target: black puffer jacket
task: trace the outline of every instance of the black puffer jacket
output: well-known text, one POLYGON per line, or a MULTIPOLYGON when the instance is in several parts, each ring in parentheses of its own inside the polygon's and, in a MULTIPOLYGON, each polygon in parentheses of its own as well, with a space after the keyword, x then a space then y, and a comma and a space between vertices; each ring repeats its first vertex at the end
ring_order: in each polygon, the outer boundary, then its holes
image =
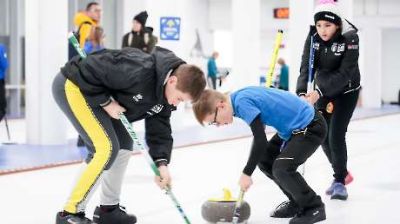
POLYGON ((108 102, 112 97, 128 110, 125 113, 130 122, 145 119, 146 139, 148 145, 153 159, 167 159, 169 162, 173 142, 171 131, 170 121, 171 111, 175 109, 173 106, 169 105, 164 95, 164 83, 171 71, 185 62, 174 55, 174 53, 166 49, 156 47, 151 55, 135 48, 125 48, 121 50, 102 50, 89 55, 86 59, 82 59, 78 56, 69 61, 61 70, 63 75, 77 85, 85 96, 91 106, 98 107, 108 102))
POLYGON ((310 26, 310 32, 304 46, 300 71, 300 75, 297 81, 297 89, 296 91, 298 95, 305 94, 307 91, 307 85, 309 65, 310 43, 311 35, 314 35, 314 47, 315 51, 314 56, 314 79, 316 88, 324 97, 333 98, 337 96, 360 88, 360 75, 358 63, 359 51, 359 41, 357 33, 357 28, 351 24, 351 29, 343 34, 339 32, 334 35, 328 42, 323 41, 316 32, 315 26, 310 26))

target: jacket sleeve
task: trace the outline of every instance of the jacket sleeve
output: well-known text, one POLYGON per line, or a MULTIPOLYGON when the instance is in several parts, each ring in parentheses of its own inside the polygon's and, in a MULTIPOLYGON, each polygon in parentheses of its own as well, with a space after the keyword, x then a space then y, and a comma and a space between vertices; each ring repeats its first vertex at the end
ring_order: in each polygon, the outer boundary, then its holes
POLYGON ((157 37, 156 37, 152 35, 151 34, 149 39, 148 46, 148 52, 150 53, 152 52, 154 48, 157 43, 157 37))
POLYGON ((355 72, 358 68, 359 46, 359 41, 357 33, 352 33, 345 37, 346 50, 340 65, 337 70, 329 71, 322 69, 317 71, 318 73, 316 76, 316 84, 324 96, 333 97, 341 94, 350 83, 351 77, 355 72))
POLYGON ((311 33, 312 32, 310 32, 307 37, 304 45, 302 57, 301 61, 300 74, 297 81, 296 94, 299 95, 303 95, 307 93, 307 86, 309 67, 310 47, 311 33))
POLYGON ((213 73, 214 75, 218 74, 218 70, 217 67, 215 59, 214 61, 213 59, 212 64, 213 73))
POLYGON ((171 108, 166 105, 163 110, 159 113, 153 116, 149 117, 145 119, 145 136, 146 142, 149 148, 149 152, 151 156, 156 163, 159 161, 163 160, 168 163, 170 162, 173 143, 172 133, 170 124, 171 108))
POLYGON ((208 61, 207 65, 208 69, 208 75, 211 76, 216 76, 217 72, 217 68, 216 65, 215 60, 214 60, 210 58, 208 61))
POLYGON ((249 176, 251 176, 260 160, 261 157, 263 152, 267 147, 267 143, 268 144, 265 132, 265 127, 261 120, 260 115, 258 115, 252 122, 250 126, 254 137, 252 146, 249 158, 245 167, 243 170, 243 173, 249 176))
POLYGON ((80 47, 83 49, 85 45, 85 43, 86 41, 89 36, 92 29, 92 25, 85 23, 84 22, 81 26, 80 31, 79 29, 80 39, 79 38, 80 47))
POLYGON ((7 54, 4 47, 0 46, 0 70, 1 70, 5 71, 8 67, 7 54))
POLYGON ((127 34, 123 36, 122 43, 122 48, 127 47, 128 47, 128 38, 129 34, 127 34))

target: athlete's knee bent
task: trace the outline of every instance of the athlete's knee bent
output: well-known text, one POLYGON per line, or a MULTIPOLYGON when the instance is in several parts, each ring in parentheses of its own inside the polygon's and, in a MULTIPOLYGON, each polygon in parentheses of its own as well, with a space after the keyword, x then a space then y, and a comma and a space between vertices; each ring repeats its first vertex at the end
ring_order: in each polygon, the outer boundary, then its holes
POLYGON ((115 144, 117 145, 115 147, 113 143, 113 146, 111 152, 109 156, 109 159, 106 164, 104 170, 108 170, 113 164, 117 156, 120 149, 119 144, 115 144))
POLYGON ((275 179, 276 178, 279 182, 279 180, 283 179, 288 176, 292 173, 296 172, 296 169, 293 163, 293 160, 279 160, 279 159, 275 161, 272 168, 272 173, 275 179))
POLYGON ((110 148, 101 150, 98 148, 94 150, 89 152, 88 157, 87 155, 86 163, 90 163, 92 160, 97 158, 98 159, 104 160, 105 164, 104 165, 104 169, 102 170, 107 170, 111 167, 115 160, 117 156, 120 149, 119 150, 120 147, 118 143, 111 145, 111 150, 110 148))
POLYGON ((272 167, 267 164, 262 163, 258 163, 258 166, 261 171, 268 177, 271 179, 275 179, 274 178, 272 174, 272 167))

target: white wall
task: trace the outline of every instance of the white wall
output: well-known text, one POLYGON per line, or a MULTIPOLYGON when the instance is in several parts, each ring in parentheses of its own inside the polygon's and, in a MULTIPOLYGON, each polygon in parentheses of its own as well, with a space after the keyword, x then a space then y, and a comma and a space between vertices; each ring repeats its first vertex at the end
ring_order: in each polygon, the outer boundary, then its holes
POLYGON ((393 33, 391 31, 400 29, 400 1, 390 0, 372 0, 368 1, 354 0, 354 24, 359 28, 360 44, 360 59, 359 59, 361 75, 361 82, 363 86, 362 95, 363 106, 370 107, 380 107, 382 100, 387 102, 397 96, 399 81, 398 76, 395 75, 398 63, 394 58, 399 58, 394 49, 399 49, 399 36, 387 36, 387 34, 398 35, 397 32, 393 33))
POLYGON ((400 43, 400 28, 395 29, 384 29, 382 35, 382 96, 382 100, 385 102, 398 101, 398 96, 400 88, 400 65, 399 61, 400 43))
POLYGON ((232 67, 233 59, 233 47, 232 31, 228 30, 216 30, 213 32, 214 40, 213 49, 218 52, 219 52, 220 56, 217 58, 216 62, 218 67, 230 68, 232 67))
POLYGON ((208 0, 209 2, 209 23, 208 25, 210 30, 231 30, 232 26, 232 1, 230 0, 208 0))
POLYGON ((66 119, 56 104, 53 98, 51 89, 53 79, 59 71, 60 67, 64 65, 67 59, 67 29, 68 5, 66 0, 61 1, 45 0, 31 0, 26 2, 25 13, 26 22, 26 40, 25 44, 26 56, 25 60, 26 66, 26 113, 27 143, 44 145, 49 144, 65 144, 67 140, 65 127, 66 119), (62 13, 58 12, 55 8, 59 9, 62 13))
POLYGON ((229 78, 231 87, 230 89, 235 89, 258 84, 259 77, 260 53, 260 12, 261 0, 254 0, 245 2, 241 0, 232 0, 232 18, 233 52, 233 64, 231 74, 229 78))
POLYGON ((374 16, 372 15, 387 16, 398 16, 400 12, 399 13, 400 5, 400 1, 396 0, 354 0, 354 15, 357 16, 367 15, 374 16))

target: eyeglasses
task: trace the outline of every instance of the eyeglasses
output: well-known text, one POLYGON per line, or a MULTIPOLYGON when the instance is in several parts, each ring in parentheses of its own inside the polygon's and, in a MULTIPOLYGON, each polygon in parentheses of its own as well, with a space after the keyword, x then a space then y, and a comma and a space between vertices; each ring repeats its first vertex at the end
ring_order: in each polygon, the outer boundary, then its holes
POLYGON ((213 121, 208 123, 210 124, 208 125, 218 125, 218 123, 216 119, 217 119, 218 111, 218 107, 216 107, 216 108, 213 121))

